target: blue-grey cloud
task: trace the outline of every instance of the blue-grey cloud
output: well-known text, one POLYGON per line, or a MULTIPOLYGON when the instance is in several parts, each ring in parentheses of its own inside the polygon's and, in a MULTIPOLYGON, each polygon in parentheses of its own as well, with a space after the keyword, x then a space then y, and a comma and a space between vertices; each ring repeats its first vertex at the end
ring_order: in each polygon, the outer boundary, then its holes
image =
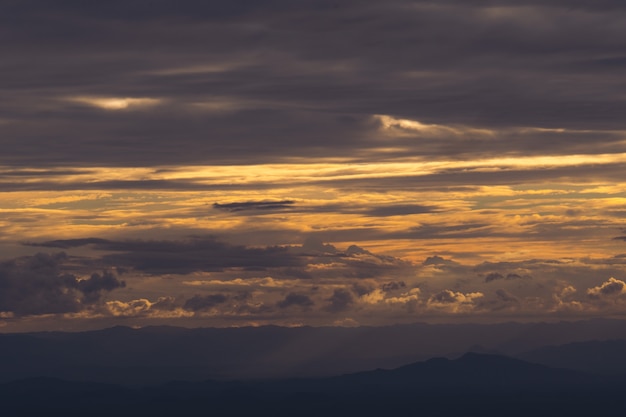
POLYGON ((354 298, 350 292, 346 290, 342 289, 337 289, 333 292, 332 296, 327 299, 327 303, 326 310, 332 313, 337 313, 342 312, 350 308, 350 307, 354 302, 354 298))
POLYGON ((20 316, 79 312, 98 302, 103 294, 125 286, 125 282, 118 279, 112 272, 94 273, 88 278, 81 278, 68 272, 64 264, 69 263, 69 258, 64 252, 52 255, 41 253, 31 256, 10 260, 0 264, 0 311, 20 316))
POLYGON ((154 274, 169 273, 175 273, 184 274, 196 271, 218 271, 223 269, 236 267, 245 268, 253 268, 285 267, 303 265, 302 258, 289 252, 286 247, 248 248, 244 246, 233 245, 211 238, 196 238, 176 241, 156 240, 133 240, 117 241, 94 238, 81 239, 57 240, 30 245, 54 247, 64 247, 83 246, 89 244, 97 251, 114 251, 115 253, 102 256, 103 261, 110 265, 122 267, 128 267, 154 274))
POLYGON ((277 305, 279 308, 283 309, 294 306, 298 306, 306 308, 314 305, 314 303, 309 296, 303 294, 293 293, 293 292, 286 295, 284 299, 278 302, 277 305))
POLYGON ((201 311, 208 310, 226 302, 229 298, 223 294, 210 294, 205 296, 196 295, 189 299, 184 302, 183 309, 196 312, 197 311, 201 311))
POLYGON ((213 208, 229 212, 252 211, 256 210, 267 211, 286 209, 291 208, 296 202, 292 200, 282 200, 280 201, 252 201, 229 203, 214 203, 213 208))
POLYGON ((72 1, 27 0, 0 4, 0 16, 8 41, 0 49, 11 65, 3 67, 0 74, 7 85, 0 109, 3 116, 0 132, 5 139, 0 164, 17 166, 86 164, 141 166, 192 163, 213 164, 279 161, 294 157, 373 157, 381 142, 371 115, 386 114, 432 124, 496 129, 521 127, 566 128, 572 131, 538 131, 531 134, 503 131, 494 137, 482 138, 472 133, 433 138, 421 132, 398 139, 397 157, 415 155, 450 156, 623 151, 621 135, 615 131, 624 130, 621 63, 624 59, 626 9, 616 1, 529 2, 513 1, 418 1, 396 0, 382 3, 371 0, 329 3, 276 1, 238 2, 231 6, 215 1, 188 0, 174 7, 163 2, 111 1, 104 5, 88 5, 72 1), (83 97, 153 98, 158 105, 112 112, 74 100, 83 97))

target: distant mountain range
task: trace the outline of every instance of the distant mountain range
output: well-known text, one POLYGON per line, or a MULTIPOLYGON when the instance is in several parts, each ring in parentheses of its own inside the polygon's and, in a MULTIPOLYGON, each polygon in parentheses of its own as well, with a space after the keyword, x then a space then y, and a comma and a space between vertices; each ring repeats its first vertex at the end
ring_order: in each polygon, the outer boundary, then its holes
POLYGON ((35 378, 0 384, 0 399, 3 411, 13 415, 167 416, 173 415, 258 416, 441 416, 623 416, 626 411, 625 397, 626 377, 591 375, 575 371, 551 368, 501 356, 470 353, 455 360, 437 358, 389 370, 377 370, 326 378, 243 381, 172 382, 155 386, 125 387, 107 384, 70 382, 47 378, 35 378))
POLYGON ((78 333, 54 332, 0 334, 0 382, 35 377, 61 378, 65 380, 104 382, 127 385, 140 384, 157 384, 175 380, 191 381, 266 378, 318 377, 330 376, 382 368, 389 369, 435 357, 458 357, 465 352, 496 353, 550 366, 606 374, 626 373, 626 361, 622 356, 626 335, 626 320, 588 320, 576 322, 542 323, 507 323, 487 325, 469 324, 439 325, 419 324, 382 327, 362 327, 352 328, 320 327, 281 328, 276 326, 220 329, 206 328, 149 327, 138 329, 119 327, 78 333))
POLYGON ((592 320, 579 322, 433 325, 421 324, 382 327, 337 328, 283 328, 274 326, 224 329, 206 328, 149 327, 138 329, 119 327, 79 333, 55 332, 0 334, 0 409, 5 415, 116 416, 168 416, 191 415, 230 416, 465 416, 625 416, 626 368, 626 322, 617 320, 592 320))

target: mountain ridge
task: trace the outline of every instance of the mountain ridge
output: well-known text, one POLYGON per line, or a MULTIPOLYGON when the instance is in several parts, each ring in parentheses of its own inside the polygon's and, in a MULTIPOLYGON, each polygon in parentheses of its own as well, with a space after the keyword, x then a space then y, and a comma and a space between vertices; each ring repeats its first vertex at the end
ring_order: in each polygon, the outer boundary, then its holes
MULTIPOLYGON (((389 369, 439 356, 453 358, 473 349, 483 353, 498 353, 512 357, 550 345, 558 345, 595 339, 604 340, 622 337, 626 340, 626 321, 597 320, 580 322, 479 325, 434 325, 424 324, 353 328, 327 327, 322 328, 308 327, 285 328, 276 326, 237 328, 183 328, 171 326, 152 326, 137 329, 123 326, 85 332, 52 332, 0 334, 0 382, 35 376, 59 377, 64 379, 133 384, 152 384, 177 379, 200 381, 206 379, 246 379, 332 376, 379 368, 389 369)), ((554 365, 550 360, 545 365, 554 365)), ((590 368, 579 370, 594 371, 590 368)))
POLYGON ((109 384, 72 382, 51 378, 34 378, 0 384, 0 398, 4 409, 19 415, 31 415, 41 412, 63 412, 65 416, 83 415, 87 409, 91 415, 140 415, 163 416, 184 413, 211 413, 217 415, 242 416, 253 413, 262 415, 343 416, 350 412, 365 416, 377 416, 386 412, 392 415, 430 415, 443 417, 478 416, 501 416, 504 410, 507 416, 523 416, 527 415, 550 416, 558 415, 579 416, 597 415, 620 416, 626 411, 623 393, 626 386, 626 378, 594 377, 574 371, 556 369, 503 356, 469 353, 457 359, 436 358, 389 370, 377 370, 326 378, 249 381, 173 381, 164 384, 132 388, 109 384))

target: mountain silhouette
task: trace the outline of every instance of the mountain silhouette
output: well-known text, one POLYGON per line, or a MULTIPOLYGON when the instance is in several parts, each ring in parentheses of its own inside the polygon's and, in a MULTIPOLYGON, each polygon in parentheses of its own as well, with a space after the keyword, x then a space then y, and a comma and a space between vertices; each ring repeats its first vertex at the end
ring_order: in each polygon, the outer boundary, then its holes
POLYGON ((133 388, 106 384, 70 382, 49 378, 36 378, 0 384, 0 401, 8 415, 40 415, 44 413, 62 413, 66 416, 82 415, 105 416, 156 416, 189 415, 246 416, 251 414, 265 416, 343 416, 348 415, 371 416, 389 415, 396 416, 422 415, 429 416, 587 416, 591 415, 623 416, 626 410, 623 393, 626 387, 625 378, 594 376, 579 372, 552 368, 501 356, 470 353, 455 360, 437 358, 389 370, 377 370, 327 378, 311 378, 276 380, 179 382, 133 388))
MULTIPOLYGON (((0 334, 0 382, 43 376, 79 381, 90 381, 132 385, 157 384, 175 380, 190 381, 263 378, 320 377, 332 376, 379 368, 389 369, 439 356, 451 358, 469 350, 485 353, 498 352, 510 356, 547 346, 592 340, 604 340, 626 334, 626 320, 589 320, 578 322, 548 323, 504 323, 489 325, 464 324, 444 325, 415 324, 379 327, 340 328, 336 327, 310 327, 288 328, 272 326, 239 328, 184 328, 165 326, 146 327, 137 329, 121 326, 100 330, 73 333, 67 332, 49 332, 10 334, 0 334)), ((549 366, 557 363, 545 362, 549 366)))

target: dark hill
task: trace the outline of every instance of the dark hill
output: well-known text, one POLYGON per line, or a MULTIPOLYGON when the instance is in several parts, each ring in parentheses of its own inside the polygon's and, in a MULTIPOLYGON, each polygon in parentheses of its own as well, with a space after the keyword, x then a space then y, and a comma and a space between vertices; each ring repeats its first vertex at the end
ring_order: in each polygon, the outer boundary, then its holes
POLYGON ((48 415, 135 416, 207 415, 224 416, 343 416, 347 415, 370 416, 508 416, 623 416, 626 412, 624 393, 626 383, 621 378, 591 377, 583 373, 550 368, 496 355, 468 354, 456 360, 434 359, 390 370, 379 370, 328 378, 238 382, 232 381, 174 382, 152 387, 123 388, 110 385, 70 382, 44 378, 29 379, 0 385, 0 399, 3 411, 12 416, 48 415))
POLYGON ((341 328, 337 327, 310 327, 288 328, 272 326, 240 328, 180 328, 163 326, 139 328, 119 327, 78 333, 48 332, 17 334, 0 334, 0 383, 31 377, 47 376, 77 381, 92 381, 127 384, 156 384, 174 380, 186 380, 312 377, 332 376, 379 368, 389 369, 435 357, 455 357, 480 345, 480 353, 497 351, 509 356, 548 345, 556 345, 578 341, 626 338, 626 321, 612 320, 590 320, 577 322, 547 323, 504 323, 488 325, 468 324, 435 325, 417 324, 380 327, 341 328))

